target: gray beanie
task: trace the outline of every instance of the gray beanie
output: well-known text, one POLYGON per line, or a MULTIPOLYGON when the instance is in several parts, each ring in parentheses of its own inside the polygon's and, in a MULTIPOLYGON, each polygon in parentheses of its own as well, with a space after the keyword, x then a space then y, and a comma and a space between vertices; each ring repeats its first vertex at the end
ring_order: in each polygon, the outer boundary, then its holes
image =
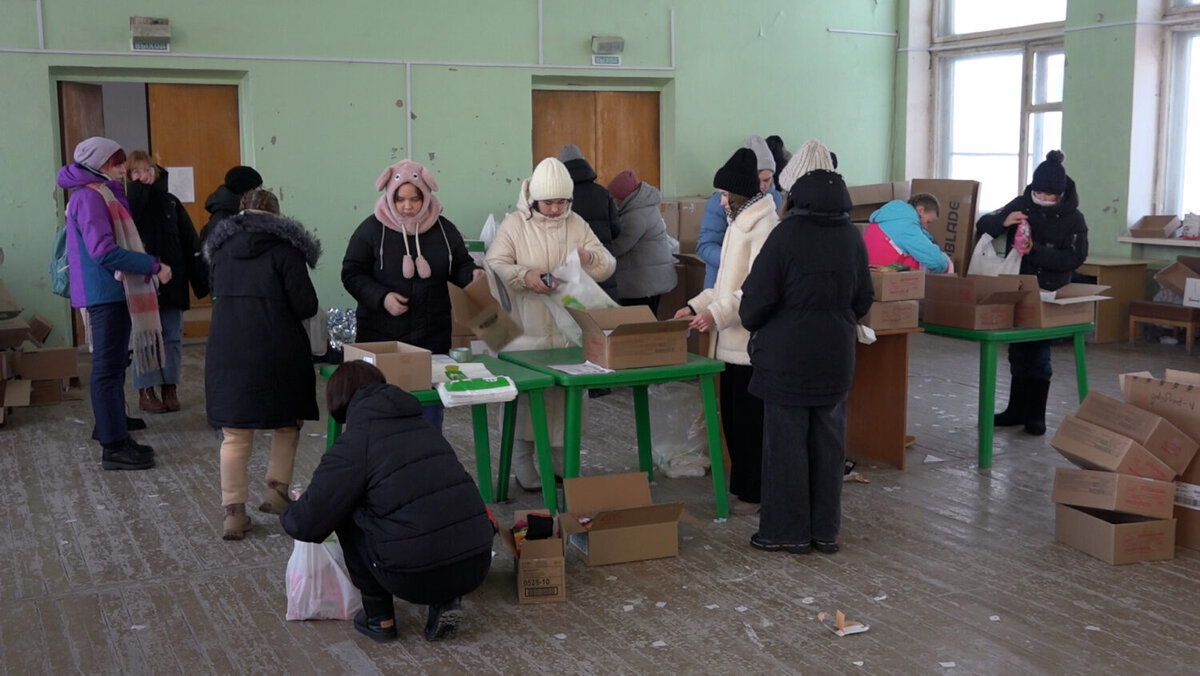
POLYGON ((809 139, 797 150, 779 175, 779 185, 782 190, 790 191, 797 179, 811 171, 818 170, 833 171, 835 167, 829 149, 821 142, 814 139, 809 139))
POLYGON ((769 148, 764 138, 757 135, 752 135, 746 139, 744 147, 753 151, 757 159, 757 171, 768 170, 774 172, 776 168, 774 157, 769 148))
POLYGON ((106 137, 93 136, 82 141, 74 148, 73 161, 95 171, 99 171, 114 154, 122 151, 120 144, 106 137))
POLYGON ((565 163, 572 160, 584 159, 580 148, 574 144, 566 144, 561 148, 558 159, 562 162, 565 163))

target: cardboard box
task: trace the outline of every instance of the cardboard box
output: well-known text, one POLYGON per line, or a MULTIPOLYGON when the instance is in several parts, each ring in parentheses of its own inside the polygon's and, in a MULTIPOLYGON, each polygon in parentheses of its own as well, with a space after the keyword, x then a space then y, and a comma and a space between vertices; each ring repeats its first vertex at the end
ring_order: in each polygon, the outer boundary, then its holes
POLYGON ((659 321, 646 305, 585 310, 566 308, 582 330, 583 351, 586 360, 613 370, 687 363, 687 334, 689 319, 659 321))
POLYGON ((68 383, 61 379, 46 379, 44 380, 33 380, 25 381, 31 383, 30 400, 30 406, 39 406, 56 404, 64 400, 64 394, 69 387, 68 383))
POLYGON ((1193 549, 1200 549, 1200 485, 1190 484, 1178 480, 1175 484, 1175 501, 1174 516, 1177 520, 1176 539, 1176 545, 1193 549))
POLYGON ((564 492, 570 512, 559 516, 561 529, 568 542, 582 552, 589 566, 593 566, 678 556, 678 522, 683 510, 683 503, 653 504, 648 481, 644 472, 569 479, 564 480, 564 492), (580 522, 585 516, 591 522, 580 522))
POLYGON ((1190 308, 1200 308, 1200 278, 1188 278, 1185 283, 1185 290, 1182 301, 1183 305, 1190 308))
POLYGON ((1020 290, 1020 279, 1015 276, 990 277, 971 275, 960 277, 949 275, 927 275, 925 285, 924 321, 934 324, 977 330, 994 330, 1012 328, 1016 303, 1025 297, 1026 293, 1020 290))
MULTIPOLYGON (((1123 395, 1127 403, 1159 415, 1180 429, 1184 434, 1193 439, 1200 439, 1200 374, 1167 369, 1164 379, 1156 379, 1148 373, 1122 374, 1120 378, 1123 395)), ((1200 452, 1198 452, 1179 477, 1180 481, 1200 486, 1200 452)))
POLYGON ((9 319, 0 320, 0 349, 9 349, 18 347, 28 338, 30 327, 28 323, 19 317, 14 317, 9 319))
MULTIPOLYGON (((540 604, 566 601, 564 540, 559 535, 559 525, 555 518, 554 530, 556 537, 537 540, 523 540, 519 554, 511 529, 501 529, 501 538, 506 548, 513 557, 518 599, 519 604, 540 604)), ((524 520, 531 514, 549 514, 544 511, 516 510, 513 516, 514 523, 524 520)))
POLYGON ((668 235, 674 239, 679 240, 679 207, 677 201, 664 199, 660 202, 659 207, 666 229, 668 235))
POLYGON ((432 353, 428 350, 397 341, 384 341, 365 343, 349 343, 344 345, 344 361, 363 360, 374 365, 384 373, 387 382, 408 391, 429 390, 432 386, 432 353))
POLYGON ((455 321, 485 342, 489 347, 497 352, 523 333, 522 328, 501 306, 492 293, 490 274, 471 282, 466 288, 460 288, 451 283, 447 283, 452 305, 452 315, 455 321))
POLYGON ((898 301, 874 302, 869 311, 859 322, 864 325, 878 331, 899 329, 914 328, 919 325, 919 300, 900 300, 898 301))
POLYGON ((1111 287, 1105 285, 1070 283, 1052 292, 1040 290, 1036 275, 1020 275, 1021 289, 1027 292, 1016 306, 1014 317, 1014 326, 1021 328, 1046 328, 1090 323, 1094 322, 1096 302, 1111 299, 1100 294, 1111 287))
POLYGON ((969 261, 975 245, 974 226, 976 222, 979 185, 978 181, 939 179, 913 179, 911 183, 911 194, 930 193, 938 199, 940 207, 939 217, 927 228, 940 247, 953 261, 955 270, 961 275, 966 273, 969 261))
POLYGON ((1131 226, 1129 232, 1132 237, 1139 238, 1171 238, 1180 227, 1181 222, 1177 215, 1148 215, 1142 217, 1131 226))
POLYGON ((1091 508, 1163 519, 1172 518, 1175 499, 1175 484, 1170 481, 1160 481, 1111 472, 1063 468, 1057 468, 1052 493, 1052 501, 1059 504, 1091 508))
POLYGON ((18 317, 23 309, 10 294, 4 285, 2 280, 0 280, 0 320, 6 320, 18 317))
POLYGON ((709 197, 681 197, 673 200, 677 205, 678 213, 678 225, 679 233, 677 238, 680 242, 681 253, 695 253, 704 211, 708 201, 709 197))
POLYGON ((78 363, 78 350, 74 347, 61 347, 57 348, 41 348, 17 352, 13 358, 16 375, 20 378, 30 380, 69 379, 79 376, 78 363))
POLYGON ((1100 426, 1129 438, 1146 448, 1149 452, 1169 466, 1177 474, 1182 474, 1192 461, 1200 447, 1198 443, 1164 418, 1156 414, 1096 392, 1092 390, 1074 415, 1083 420, 1100 426))
POLYGON ((874 291, 874 300, 878 302, 883 301, 894 301, 916 299, 922 299, 925 295, 925 279, 926 275, 924 270, 907 271, 903 272, 872 270, 871 275, 874 291))
POLYGON ((1162 288, 1170 291, 1177 295, 1182 296, 1185 292, 1186 283, 1187 279, 1200 277, 1200 257, 1178 256, 1176 261, 1158 271, 1154 276, 1155 280, 1162 288))
POLYGON ((1056 508, 1055 537, 1058 541, 1111 564, 1117 565, 1144 561, 1167 560, 1174 557, 1176 519, 1158 519, 1076 507, 1059 504, 1056 508))
POLYGON ((40 346, 44 344, 53 330, 53 324, 50 320, 39 314, 35 313, 33 317, 29 320, 30 330, 29 336, 40 346))
POLYGON ((1135 441, 1099 426, 1085 421, 1075 416, 1067 415, 1051 441, 1052 446, 1073 463, 1083 468, 1116 472, 1169 482, 1175 478, 1175 472, 1168 466, 1135 441))
POLYGON ((31 405, 32 393, 32 382, 25 380, 0 380, 0 409, 6 408, 23 407, 31 405))
POLYGON ((851 217, 852 221, 864 222, 869 220, 871 214, 888 202, 895 200, 907 200, 910 194, 908 182, 904 181, 891 182, 848 187, 852 204, 851 217))

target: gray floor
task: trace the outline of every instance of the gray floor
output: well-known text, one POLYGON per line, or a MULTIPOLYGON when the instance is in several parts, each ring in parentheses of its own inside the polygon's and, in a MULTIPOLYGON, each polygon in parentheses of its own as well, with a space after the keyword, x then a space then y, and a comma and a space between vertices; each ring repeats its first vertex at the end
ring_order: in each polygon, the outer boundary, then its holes
MULTIPOLYGON (((419 637, 424 609, 397 603, 401 640, 382 646, 360 637, 345 621, 285 622, 284 570, 293 545, 275 519, 255 512, 255 526, 245 542, 221 541, 217 434, 205 424, 202 403, 203 345, 185 347, 184 411, 155 417, 140 438, 158 448, 159 467, 142 473, 101 472, 86 401, 15 411, 0 438, 0 673, 64 673, 632 673, 1114 673, 1192 673, 1200 657, 1195 628, 1200 619, 1200 554, 1181 548, 1175 561, 1114 567, 1053 542, 1052 468, 1067 464, 1041 439, 999 430, 993 469, 980 472, 975 463, 976 346, 938 337, 916 336, 911 360, 910 431, 918 437, 905 471, 860 465, 867 482, 845 485, 843 551, 835 556, 764 554, 747 547, 757 519, 743 516, 716 522, 710 479, 660 479, 653 490, 657 501, 684 500, 695 520, 681 526, 680 556, 673 559, 588 569, 574 552, 568 559, 568 603, 546 606, 517 605, 510 558, 500 549, 486 584, 466 601, 469 622, 455 641, 430 645, 419 637), (865 634, 839 638, 817 621, 817 613, 839 610, 871 627, 865 634)), ((636 458, 631 396, 620 391, 591 403, 591 430, 585 440, 584 474, 632 470, 636 458)), ((1200 368, 1179 346, 1088 346, 1091 388, 1116 396, 1119 371, 1200 368)), ((1057 345, 1049 418, 1051 431, 1076 404, 1070 347, 1057 345)), ((304 428, 296 476, 307 478, 324 447, 323 428, 318 422, 304 428)), ((459 408, 447 414, 447 434, 472 472, 469 414, 459 408)), ((537 506, 538 497, 520 491, 512 503, 495 508, 502 520, 515 508, 537 506)), ((250 471, 257 478, 265 472, 266 439, 261 439, 250 471)), ((997 398, 1006 401, 1007 377, 997 398)))

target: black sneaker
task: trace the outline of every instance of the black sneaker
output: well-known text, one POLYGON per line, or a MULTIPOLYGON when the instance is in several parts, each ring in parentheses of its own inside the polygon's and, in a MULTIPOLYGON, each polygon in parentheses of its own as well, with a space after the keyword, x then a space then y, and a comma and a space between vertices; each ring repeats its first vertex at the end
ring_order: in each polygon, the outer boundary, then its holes
POLYGON ((456 632, 463 618, 463 612, 461 606, 461 596, 444 604, 437 604, 429 606, 428 617, 424 632, 425 637, 427 641, 436 641, 452 637, 456 632))
POLYGON ((143 470, 153 468, 155 463, 152 455, 146 455, 141 452, 137 444, 128 437, 120 442, 105 444, 102 456, 102 469, 107 470, 143 470))
MULTIPOLYGON (((126 419, 127 431, 136 431, 145 430, 147 426, 144 420, 140 418, 136 418, 127 416, 126 419)), ((92 432, 91 439, 99 441, 97 428, 94 426, 92 432)))
POLYGON ((154 454, 154 450, 151 446, 137 442, 130 437, 129 441, 138 451, 143 456, 153 458, 154 454))
POLYGON ((365 610, 360 610, 353 619, 353 624, 355 629, 375 642, 382 643, 396 639, 398 635, 394 617, 379 617, 368 619, 365 610))
POLYGON ((807 554, 811 552, 813 548, 812 543, 788 543, 778 542, 766 539, 756 532, 750 538, 750 545, 755 548, 763 551, 776 552, 785 552, 795 554, 807 554))
POLYGON ((588 397, 592 399, 599 398, 610 395, 612 392, 611 388, 594 388, 587 390, 588 397))
POLYGON ((838 552, 840 548, 838 543, 835 541, 830 541, 812 540, 812 548, 821 553, 826 554, 833 554, 838 552))

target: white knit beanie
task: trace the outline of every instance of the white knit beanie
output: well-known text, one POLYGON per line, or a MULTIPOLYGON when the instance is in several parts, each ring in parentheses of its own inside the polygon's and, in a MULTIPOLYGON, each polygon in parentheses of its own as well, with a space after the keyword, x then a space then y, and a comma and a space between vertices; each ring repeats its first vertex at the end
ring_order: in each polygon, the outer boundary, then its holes
POLYGON ((774 158, 764 138, 755 134, 746 139, 744 147, 753 151, 757 159, 757 171, 768 170, 774 172, 777 170, 774 158))
POLYGON ((537 165, 529 181, 529 196, 531 200, 536 201, 573 198, 574 184, 568 170, 561 161, 553 157, 547 157, 537 165))
POLYGON ((779 175, 779 184, 782 190, 790 191, 797 179, 811 171, 819 170, 834 171, 830 150, 821 142, 814 139, 809 139, 797 150, 779 175))

